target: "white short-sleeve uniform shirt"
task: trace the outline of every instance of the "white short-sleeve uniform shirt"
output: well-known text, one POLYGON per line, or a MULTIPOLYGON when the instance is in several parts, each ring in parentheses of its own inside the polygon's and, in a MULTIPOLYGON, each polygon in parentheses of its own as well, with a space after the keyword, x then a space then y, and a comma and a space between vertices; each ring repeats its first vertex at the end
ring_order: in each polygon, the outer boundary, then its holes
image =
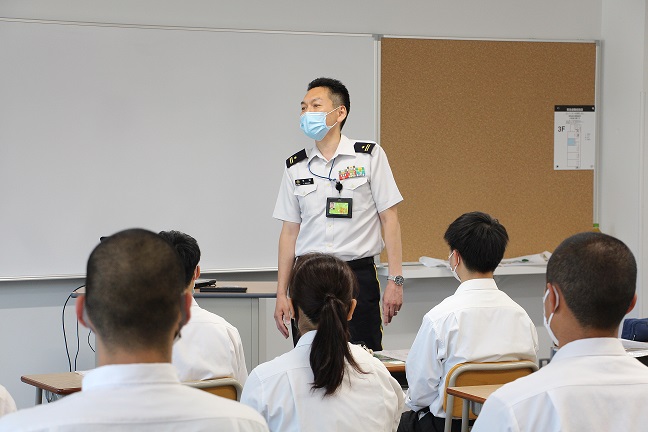
POLYGON ((243 385, 247 377, 247 371, 244 352, 240 335, 237 329, 223 318, 200 307, 194 298, 192 301, 190 321, 181 329, 181 337, 173 346, 172 364, 178 372, 179 380, 184 381, 200 380, 223 377, 232 377, 236 379, 243 385))
POLYGON ((305 158, 285 169, 273 215, 276 219, 301 224, 296 244, 296 257, 311 252, 329 253, 345 261, 378 255, 384 247, 381 232, 379 213, 397 204, 403 200, 395 181, 384 150, 375 143, 351 140, 342 134, 338 148, 333 158, 326 160, 316 146, 307 150, 305 158), (352 218, 326 218, 325 208, 329 197, 352 198, 352 218), (339 193, 336 189, 336 181, 340 181, 342 189, 339 193), (356 152, 355 143, 366 143, 357 145, 360 150, 356 152))
POLYGON ((311 390, 314 377, 309 360, 312 343, 317 331, 311 331, 302 336, 294 349, 270 361, 260 365, 252 371, 242 393, 241 402, 257 410, 267 420, 271 432, 305 432, 362 431, 383 432, 396 431, 399 423, 404 402, 404 394, 399 384, 390 374, 382 363, 358 345, 349 344, 353 357, 365 374, 355 371, 348 363, 342 384, 333 395, 324 397, 324 389, 311 390))
POLYGON ((648 432, 648 422, 645 417, 648 404, 648 368, 636 359, 627 355, 620 341, 615 338, 588 338, 571 342, 560 348, 549 364, 538 371, 504 386, 489 396, 480 413, 473 428, 473 432, 517 432, 530 431, 557 432, 603 431, 621 431, 648 432))

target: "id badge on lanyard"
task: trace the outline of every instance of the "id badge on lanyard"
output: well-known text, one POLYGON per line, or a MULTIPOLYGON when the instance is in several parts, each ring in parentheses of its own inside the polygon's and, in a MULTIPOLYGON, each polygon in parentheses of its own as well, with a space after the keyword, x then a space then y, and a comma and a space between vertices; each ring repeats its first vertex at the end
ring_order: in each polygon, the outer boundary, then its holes
POLYGON ((326 217, 331 218, 352 218, 352 210, 353 198, 340 198, 330 197, 327 198, 326 213, 326 217))

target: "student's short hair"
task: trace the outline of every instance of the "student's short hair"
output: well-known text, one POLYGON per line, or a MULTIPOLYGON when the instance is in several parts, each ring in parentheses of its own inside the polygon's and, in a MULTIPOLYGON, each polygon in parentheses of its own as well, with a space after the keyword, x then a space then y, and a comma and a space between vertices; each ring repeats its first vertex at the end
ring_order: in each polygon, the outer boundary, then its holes
POLYGON ((461 256, 468 270, 483 273, 491 272, 496 269, 503 257, 509 239, 506 229, 498 220, 483 212, 470 212, 462 215, 450 224, 444 235, 444 238, 451 250, 457 250, 461 256))
POLYGON ((334 394, 342 383, 346 369, 345 360, 358 372, 364 373, 353 357, 348 344, 349 340, 348 316, 352 303, 358 292, 358 283, 355 275, 347 263, 331 255, 316 253, 311 253, 299 257, 291 273, 289 285, 289 292, 295 310, 296 320, 299 321, 301 313, 305 314, 310 321, 317 325, 317 332, 312 344, 310 356, 310 365, 314 375, 313 389, 324 388, 325 396, 334 394))
POLYGON ((184 275, 185 287, 189 284, 194 276, 195 270, 201 258, 201 252, 197 241, 191 236, 182 232, 172 230, 170 231, 162 231, 158 234, 171 245, 176 250, 182 261, 184 269, 184 275))
POLYGON ((169 244, 155 233, 141 229, 131 229, 122 231, 104 239, 93 251, 88 259, 86 280, 85 309, 94 329, 108 347, 126 346, 136 348, 152 348, 164 346, 181 313, 182 294, 186 287, 183 283, 183 271, 179 256, 169 244))
POLYGON ((336 79, 320 77, 312 81, 308 85, 307 91, 317 87, 324 87, 329 90, 331 99, 336 108, 339 106, 346 106, 347 115, 340 125, 342 130, 350 112, 350 98, 349 93, 345 85, 340 81, 336 79))
POLYGON ((556 249, 548 262, 546 276, 547 282, 559 287, 569 308, 582 327, 607 330, 617 329, 630 306, 635 293, 637 273, 636 261, 630 249, 621 241, 606 234, 591 232, 586 232, 571 236, 562 242, 556 249))

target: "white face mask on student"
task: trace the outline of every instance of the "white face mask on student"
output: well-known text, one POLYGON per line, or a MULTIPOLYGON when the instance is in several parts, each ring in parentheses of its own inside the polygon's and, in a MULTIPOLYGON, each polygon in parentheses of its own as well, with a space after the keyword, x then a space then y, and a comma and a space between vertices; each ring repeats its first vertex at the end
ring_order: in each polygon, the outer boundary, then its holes
MULTIPOLYGON (((457 268, 459 263, 457 261, 457 263, 453 269, 451 265, 450 266, 450 270, 453 275, 455 279, 461 283, 462 282, 456 271, 457 268)), ((454 251, 452 251, 448 258, 449 263, 450 265, 450 260, 453 255, 454 255, 454 251)))
POLYGON ((549 293, 549 289, 547 289, 543 298, 543 323, 551 339, 556 346, 559 346, 559 342, 551 329, 550 324, 556 310, 559 304, 559 298, 556 291, 552 286, 551 288, 554 292, 556 298, 556 302, 554 310, 551 313, 548 319, 545 315, 544 310, 545 302, 547 297, 549 293))

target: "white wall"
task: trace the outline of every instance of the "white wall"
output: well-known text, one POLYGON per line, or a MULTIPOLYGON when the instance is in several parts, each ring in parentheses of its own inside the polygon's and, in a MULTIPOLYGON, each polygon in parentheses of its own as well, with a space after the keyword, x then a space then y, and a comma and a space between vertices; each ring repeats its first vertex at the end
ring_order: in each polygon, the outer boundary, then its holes
MULTIPOLYGON (((286 0, 267 1, 263 0, 224 1, 204 0, 137 0, 1 0, 0 5, 0 16, 22 18, 160 25, 217 27, 221 28, 391 34, 465 37, 580 39, 596 39, 600 36, 601 0, 498 0, 486 1, 464 0, 445 1, 437 0, 414 0, 403 2, 388 0, 340 0, 301 2, 286 0)), ((330 53, 321 53, 323 60, 330 53)))
MULTIPOLYGON (((645 8, 643 35, 644 46, 643 59, 643 112, 644 116, 641 120, 643 123, 642 131, 644 135, 640 137, 640 152, 642 155, 642 170, 640 174, 640 186, 642 204, 640 216, 640 229, 639 234, 641 245, 641 249, 642 261, 640 270, 641 284, 642 287, 648 287, 648 254, 648 152, 648 43, 645 42, 648 40, 648 8, 645 8)), ((641 304, 642 308, 640 316, 644 316, 648 315, 648 295, 644 295, 641 304)))
MULTIPOLYGON (((326 2, 262 1, 217 2, 212 0, 189 0, 181 2, 166 0, 111 0, 1 0, 0 16, 14 18, 227 28, 366 33, 402 35, 477 38, 598 39, 602 40, 601 130, 600 139, 602 157, 599 180, 602 230, 621 238, 638 254, 646 241, 639 238, 641 223, 646 228, 645 216, 640 217, 640 198, 648 199, 648 192, 639 188, 640 174, 646 170, 645 153, 642 167, 639 112, 640 94, 646 87, 645 45, 646 14, 644 0, 625 0, 622 5, 616 0, 551 0, 543 1, 495 0, 487 2, 475 0, 414 0, 406 2, 360 0, 351 2, 339 0, 326 2)), ((21 374, 61 371, 67 368, 60 329, 60 310, 67 295, 79 281, 37 281, 0 283, 0 365, 0 381, 14 394, 20 407, 33 405, 33 391, 18 380, 21 374)), ((531 279, 513 297, 527 308, 537 325, 542 326, 539 314, 541 288, 535 289, 542 281, 531 279)), ((405 324, 396 322, 385 330, 386 343, 404 341, 412 335, 403 330, 405 324)), ((427 300, 443 297, 451 292, 446 283, 430 283, 430 290, 439 290, 427 300)), ((304 61, 334 61, 335 53, 316 53, 304 61)), ((92 367, 92 354, 83 352, 80 368, 92 367)), ((642 297, 636 316, 648 313, 648 300, 642 297)), ((506 292, 516 290, 514 281, 504 281, 506 292)), ((542 345, 546 345, 546 331, 539 329, 542 345)), ((648 263, 645 257, 637 256, 644 268, 648 263)), ((420 293, 408 300, 418 301, 420 293)), ((425 312, 412 307, 418 315, 425 312)), ((412 292, 421 289, 417 284, 412 292)))
MULTIPOLYGON (((616 1, 604 0, 602 4, 602 20, 601 31, 602 47, 600 131, 600 161, 599 165, 600 211, 601 230, 622 240, 631 248, 637 257, 639 268, 645 268, 648 263, 648 259, 642 251, 641 224, 645 223, 645 215, 641 217, 642 204, 640 174, 646 169, 640 156, 643 144, 641 136, 642 93, 644 89, 645 37, 646 23, 645 0, 624 1, 622 8, 616 1)), ((631 316, 645 316, 648 312, 648 300, 639 286, 639 303, 631 316)))

